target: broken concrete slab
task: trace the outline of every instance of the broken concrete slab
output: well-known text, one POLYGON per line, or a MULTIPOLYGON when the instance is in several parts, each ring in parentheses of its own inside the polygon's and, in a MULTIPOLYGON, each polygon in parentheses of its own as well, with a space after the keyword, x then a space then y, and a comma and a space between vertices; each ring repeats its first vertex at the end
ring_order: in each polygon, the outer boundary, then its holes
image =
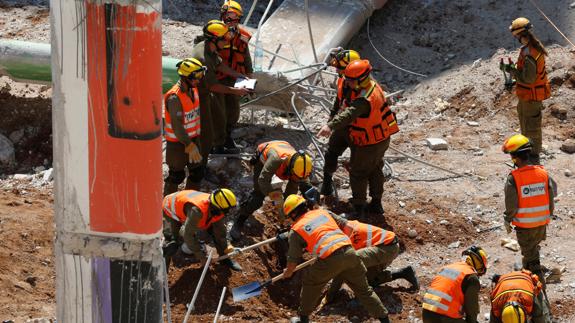
POLYGON ((444 139, 438 138, 427 138, 425 139, 427 144, 430 149, 435 151, 442 150, 447 150, 448 148, 448 144, 444 139))
POLYGON ((567 140, 563 142, 562 146, 559 148, 563 151, 569 154, 571 154, 575 153, 575 140, 573 139, 567 139, 567 140))

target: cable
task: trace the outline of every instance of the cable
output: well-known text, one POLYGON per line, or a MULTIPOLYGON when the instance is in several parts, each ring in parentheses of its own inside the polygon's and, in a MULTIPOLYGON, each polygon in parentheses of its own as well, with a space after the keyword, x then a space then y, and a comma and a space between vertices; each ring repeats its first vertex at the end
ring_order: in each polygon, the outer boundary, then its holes
POLYGON ((370 35, 370 18, 368 18, 367 25, 367 33, 368 39, 371 45, 379 56, 385 61, 389 64, 397 69, 398 69, 407 73, 423 77, 427 77, 427 75, 422 74, 411 71, 398 66, 393 63, 383 56, 376 47, 372 41, 370 35))
POLYGON ((560 34, 575 50, 575 44, 568 39, 565 35, 547 16, 539 7, 534 1, 535 0, 530 0, 530 1, 543 16, 560 34))

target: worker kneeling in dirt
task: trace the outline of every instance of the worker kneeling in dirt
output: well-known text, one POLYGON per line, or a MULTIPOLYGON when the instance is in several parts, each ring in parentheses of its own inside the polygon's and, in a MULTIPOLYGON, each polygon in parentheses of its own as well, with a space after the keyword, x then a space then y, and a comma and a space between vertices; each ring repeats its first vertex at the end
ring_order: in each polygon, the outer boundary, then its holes
POLYGON ((494 287, 490 295, 491 301, 490 323, 525 323, 529 322, 536 323, 551 323, 551 320, 547 303, 543 301, 542 285, 538 277, 526 269, 521 271, 516 271, 503 275, 495 275, 493 278, 494 287))
POLYGON ((297 150, 286 141, 281 141, 276 140, 265 142, 258 145, 256 152, 251 162, 254 168, 253 182, 254 188, 249 198, 241 205, 239 214, 230 232, 232 239, 237 240, 241 238, 241 231, 245 222, 252 213, 262 206, 264 200, 267 195, 272 202, 280 221, 284 222, 285 218, 282 210, 285 195, 297 193, 298 189, 303 193, 312 187, 309 180, 313 168, 311 157, 302 150, 297 150), (274 174, 282 180, 288 180, 284 194, 280 189, 275 189, 272 185, 272 178, 274 174))
POLYGON ((431 285, 424 295, 422 304, 423 308, 422 318, 424 323, 476 323, 480 309, 479 304, 479 293, 481 285, 478 276, 485 275, 487 268, 487 253, 481 248, 476 246, 472 246, 466 250, 461 254, 466 256, 465 261, 463 261, 448 265, 442 268, 438 275, 433 278, 431 285))
MULTIPOLYGON (((392 272, 386 269, 399 254, 399 241, 394 232, 368 224, 357 221, 350 221, 338 215, 332 214, 333 219, 335 220, 339 227, 350 239, 353 247, 367 269, 367 279, 370 286, 376 287, 384 283, 399 279, 404 279, 408 281, 416 291, 419 289, 419 284, 412 266, 405 267, 400 270, 392 272)), ((340 277, 336 277, 332 282, 325 299, 326 303, 333 301, 343 282, 340 277)))
POLYGON ((319 208, 311 210, 303 197, 294 194, 287 197, 283 207, 285 215, 293 220, 289 237, 288 263, 284 273, 284 278, 291 277, 302 255, 302 249, 304 248, 318 259, 304 274, 300 296, 300 305, 298 311, 299 317, 293 317, 290 322, 309 322, 309 316, 317 306, 323 289, 330 280, 338 276, 345 281, 353 291, 355 295, 372 316, 379 317, 381 322, 389 322, 387 311, 379 298, 368 284, 365 274, 367 270, 353 248, 351 241, 338 226, 336 222, 325 209, 319 208))
MULTIPOLYGON (((230 209, 237 205, 236 197, 231 190, 223 188, 215 190, 210 194, 192 190, 185 190, 168 195, 163 200, 163 215, 168 218, 172 228, 173 237, 174 241, 179 241, 179 236, 183 237, 183 243, 179 249, 186 255, 192 255, 203 263, 207 260, 203 246, 198 237, 200 229, 206 231, 214 240, 218 254, 223 255, 234 251, 234 247, 226 241, 226 228, 223 219, 230 209)), ((238 271, 242 270, 241 266, 229 258, 221 261, 226 265, 232 269, 238 271)))
MULTIPOLYGON (((372 68, 368 60, 356 60, 348 64, 344 71, 344 80, 341 85, 351 89, 347 96, 343 96, 341 111, 336 115, 324 126, 319 131, 318 136, 330 136, 332 132, 341 129, 347 129, 351 152, 350 163, 350 185, 352 192, 351 203, 355 209, 358 216, 362 216, 366 211, 375 214, 383 214, 384 210, 381 201, 383 193, 384 178, 383 171, 385 153, 389 146, 391 136, 399 131, 395 116, 390 108, 384 92, 380 86, 370 75, 372 68), (367 205, 367 191, 369 185, 371 200, 367 205)), ((337 91, 343 93, 343 88, 337 91)))
POLYGON ((541 242, 546 239, 546 230, 554 209, 554 198, 556 190, 556 184, 541 165, 531 165, 531 157, 532 145, 531 140, 521 134, 516 134, 507 139, 503 145, 502 152, 510 154, 516 168, 508 177, 505 186, 505 211, 504 222, 507 232, 511 233, 513 224, 515 228, 518 243, 521 249, 523 268, 528 269, 539 277, 545 289, 545 283, 539 253, 541 242))

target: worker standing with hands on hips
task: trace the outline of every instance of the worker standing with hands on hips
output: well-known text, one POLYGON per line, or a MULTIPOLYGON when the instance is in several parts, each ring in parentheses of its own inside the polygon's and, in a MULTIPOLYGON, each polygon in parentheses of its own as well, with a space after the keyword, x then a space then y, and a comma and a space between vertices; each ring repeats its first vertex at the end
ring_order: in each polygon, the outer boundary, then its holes
POLYGON ((544 46, 535 36, 531 31, 532 25, 528 19, 521 17, 514 20, 509 28, 512 34, 521 44, 521 46, 518 60, 516 64, 504 64, 502 67, 505 71, 510 73, 516 79, 516 87, 515 92, 518 98, 517 110, 520 124, 521 133, 532 141, 533 145, 530 157, 532 164, 540 164, 540 156, 542 144, 542 131, 541 127, 542 121, 543 100, 548 99, 551 95, 551 90, 546 71, 545 58, 548 54, 544 46))
POLYGON ((284 196, 300 192, 304 193, 312 187, 309 178, 313 170, 313 163, 311 157, 302 150, 297 150, 286 141, 273 140, 259 144, 255 154, 250 162, 253 166, 254 171, 253 180, 254 188, 250 196, 245 202, 241 204, 239 214, 230 231, 231 238, 238 241, 241 237, 241 231, 245 222, 255 211, 261 207, 266 196, 270 199, 279 218, 280 222, 284 222, 286 219, 283 213, 284 196), (284 193, 280 188, 272 187, 272 177, 275 175, 283 180, 288 180, 284 193))
POLYGON ((487 254, 481 247, 471 246, 461 254, 465 257, 464 261, 457 262, 443 267, 440 271, 433 279, 430 286, 424 295, 422 303, 423 310, 422 317, 424 323, 477 323, 477 316, 480 312, 479 301, 479 294, 481 286, 478 276, 484 275, 487 270, 487 254))
POLYGON ((523 268, 527 269, 537 275, 545 288, 545 282, 541 264, 539 251, 541 242, 546 239, 546 229, 554 210, 554 198, 556 190, 556 184, 541 165, 532 165, 531 155, 532 151, 532 144, 529 138, 520 134, 516 134, 507 139, 502 146, 502 152, 510 154, 516 168, 509 175, 505 184, 505 203, 504 222, 507 233, 511 233, 513 225, 515 228, 517 240, 521 250, 523 268))
MULTIPOLYGON (((234 75, 218 72, 218 80, 223 84, 233 88, 238 78, 252 78, 253 68, 248 44, 251 38, 251 33, 239 25, 243 12, 241 5, 235 1, 225 1, 220 10, 220 19, 228 26, 230 37, 230 43, 217 51, 222 60, 222 63, 237 73, 234 75)), ((225 123, 221 125, 225 131, 225 140, 223 148, 220 146, 216 147, 216 153, 239 153, 239 149, 231 136, 231 132, 239 120, 240 112, 240 100, 239 96, 231 94, 223 94, 226 113, 225 123)))
MULTIPOLYGON (((163 201, 163 216, 169 220, 172 228, 173 237, 173 241, 178 244, 181 236, 183 241, 180 247, 181 252, 187 255, 192 255, 203 264, 207 259, 203 245, 199 239, 199 231, 206 231, 213 238, 217 250, 220 256, 233 252, 235 248, 227 242, 226 235, 226 228, 223 219, 229 213, 230 209, 237 205, 237 200, 233 192, 228 189, 223 188, 214 190, 211 194, 201 192, 193 190, 185 190, 167 195, 163 201)), ((242 270, 241 266, 230 258, 222 260, 222 263, 226 265, 233 270, 238 271, 242 270)), ((165 249, 174 249, 169 247, 165 249)))
POLYGON ((177 191, 179 184, 186 179, 186 189, 198 189, 204 174, 200 144, 201 126, 203 121, 201 117, 200 106, 205 103, 199 101, 198 85, 205 75, 207 69, 199 60, 192 58, 186 58, 177 64, 177 72, 180 77, 179 81, 164 95, 165 111, 164 136, 166 140, 166 162, 169 168, 168 175, 164 184, 164 196, 177 191), (185 170, 186 166, 189 174, 187 180, 185 170))
MULTIPOLYGON (((327 196, 333 195, 333 175, 337 169, 338 165, 338 159, 349 146, 348 129, 343 127, 333 131, 329 137, 327 150, 325 154, 324 172, 322 185, 320 190, 320 194, 327 196)), ((336 83, 337 87, 337 95, 334 101, 328 122, 330 121, 344 108, 343 101, 343 97, 349 97, 349 92, 352 90, 344 84, 344 77, 343 73, 348 64, 361 58, 359 53, 354 50, 342 50, 332 54, 330 65, 336 68, 338 75, 336 83)))
POLYGON ((360 258, 356 255, 349 237, 342 232, 327 210, 321 208, 310 209, 305 199, 301 196, 293 194, 287 197, 283 206, 284 212, 293 222, 289 235, 288 263, 284 273, 284 278, 290 278, 301 259, 303 248, 319 259, 304 272, 297 318, 292 316, 290 323, 309 323, 309 317, 317 306, 323 289, 330 280, 338 276, 342 278, 350 287, 363 306, 367 309, 371 316, 379 318, 380 322, 390 322, 387 311, 379 298, 368 284, 366 277, 366 269, 360 258))
POLYGON ((347 129, 351 152, 350 165, 350 183, 352 194, 350 201, 356 212, 357 216, 363 216, 366 212, 383 215, 384 211, 381 200, 383 195, 384 176, 383 171, 385 151, 389 148, 391 136, 399 131, 395 116, 390 108, 384 92, 376 81, 371 78, 372 67, 368 60, 356 60, 348 64, 344 71, 344 81, 338 91, 344 93, 344 86, 351 89, 347 96, 343 96, 342 110, 334 116, 329 122, 320 129, 318 136, 329 136, 338 129, 347 129), (371 198, 369 205, 366 203, 368 186, 371 198))

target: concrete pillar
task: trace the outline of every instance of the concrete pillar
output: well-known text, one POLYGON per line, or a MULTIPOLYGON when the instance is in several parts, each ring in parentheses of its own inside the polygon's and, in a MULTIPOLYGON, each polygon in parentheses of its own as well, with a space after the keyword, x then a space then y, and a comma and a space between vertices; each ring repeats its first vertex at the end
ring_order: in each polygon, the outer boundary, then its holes
POLYGON ((55 177, 56 273, 57 321, 62 322, 162 322, 162 257, 160 249, 162 184, 161 161, 162 64, 161 49, 161 0, 51 0, 51 56, 53 91, 53 132, 55 177))

